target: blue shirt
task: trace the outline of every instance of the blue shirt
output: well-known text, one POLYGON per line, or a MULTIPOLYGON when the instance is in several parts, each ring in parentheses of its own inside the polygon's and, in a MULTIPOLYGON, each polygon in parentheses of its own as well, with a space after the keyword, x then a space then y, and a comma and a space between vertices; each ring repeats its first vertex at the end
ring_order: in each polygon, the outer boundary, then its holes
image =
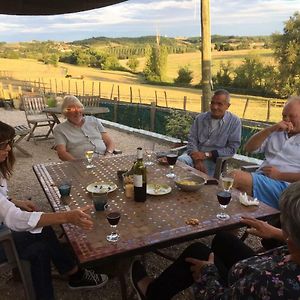
POLYGON ((222 119, 220 119, 218 126, 214 129, 211 122, 211 112, 207 112, 199 114, 196 118, 191 128, 188 139, 187 151, 189 155, 192 151, 212 152, 213 157, 224 156, 233 156, 236 152, 241 142, 241 119, 230 112, 226 111, 222 119))

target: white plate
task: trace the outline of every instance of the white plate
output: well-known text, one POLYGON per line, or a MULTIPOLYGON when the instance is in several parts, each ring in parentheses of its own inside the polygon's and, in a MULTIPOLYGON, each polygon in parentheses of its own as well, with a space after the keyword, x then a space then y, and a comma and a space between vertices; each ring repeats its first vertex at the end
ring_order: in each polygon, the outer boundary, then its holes
POLYGON ((152 195, 164 195, 170 193, 172 189, 169 185, 165 184, 153 184, 149 183, 151 184, 147 184, 147 194, 152 195))
POLYGON ((86 188, 88 192, 95 193, 106 193, 112 192, 117 189, 117 185, 113 183, 101 182, 95 182, 90 184, 86 187, 86 188))

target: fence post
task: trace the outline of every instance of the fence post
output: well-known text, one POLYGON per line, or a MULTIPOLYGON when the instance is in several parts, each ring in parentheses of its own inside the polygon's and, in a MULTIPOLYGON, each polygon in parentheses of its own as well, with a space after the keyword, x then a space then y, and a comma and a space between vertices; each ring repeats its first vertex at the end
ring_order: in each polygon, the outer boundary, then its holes
POLYGON ((61 84, 62 92, 63 94, 64 92, 63 80, 61 80, 61 84))
POLYGON ((271 101, 269 98, 267 101, 267 110, 268 108, 267 113, 267 121, 270 121, 270 117, 271 107, 271 101))
POLYGON ((78 96, 78 90, 77 79, 75 82, 76 96, 78 96))
POLYGON ((82 82, 83 86, 83 90, 82 95, 85 96, 85 81, 83 80, 82 82))
POLYGON ((110 97, 110 100, 112 100, 114 88, 114 84, 113 83, 110 97))
POLYGON ((150 115, 150 130, 153 131, 155 130, 155 120, 156 108, 156 104, 155 102, 151 102, 150 115))
POLYGON ((118 84, 117 91, 118 97, 118 101, 120 101, 120 88, 118 84))
POLYGON ((133 99, 132 88, 130 85, 130 103, 132 103, 133 99))
POLYGON ((156 106, 158 103, 158 97, 156 89, 155 91, 155 98, 156 106))
POLYGON ((99 82, 98 85, 99 98, 101 98, 101 82, 99 82))
POLYGON ((183 103, 183 108, 186 112, 187 97, 188 96, 184 96, 183 103))
POLYGON ((92 96, 94 96, 94 80, 92 83, 92 96))
POLYGON ((164 91, 165 98, 165 102, 167 109, 168 107, 168 102, 167 97, 167 93, 168 92, 164 91))
POLYGON ((139 98, 139 102, 141 105, 141 96, 140 89, 138 89, 139 98))
POLYGON ((70 95, 71 94, 70 89, 71 91, 71 82, 69 78, 68 83, 68 94, 70 95))
POLYGON ((55 92, 57 95, 57 81, 55 77, 55 92))
POLYGON ((242 118, 246 117, 245 116, 249 101, 249 98, 247 98, 246 101, 243 113, 242 118))
POLYGON ((117 97, 114 97, 114 113, 113 118, 114 122, 117 122, 118 116, 117 117, 118 111, 118 105, 119 103, 117 97))
POLYGON ((50 87, 50 93, 52 93, 52 83, 51 78, 49 83, 50 87))

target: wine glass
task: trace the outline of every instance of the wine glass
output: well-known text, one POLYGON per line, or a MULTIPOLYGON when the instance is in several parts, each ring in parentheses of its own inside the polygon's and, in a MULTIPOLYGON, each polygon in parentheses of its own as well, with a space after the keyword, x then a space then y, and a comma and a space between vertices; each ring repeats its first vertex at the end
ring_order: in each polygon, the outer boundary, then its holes
POLYGON ((221 191, 217 193, 217 198, 220 205, 220 207, 222 210, 221 212, 217 214, 217 218, 221 220, 227 220, 231 217, 226 213, 224 212, 231 199, 231 193, 227 191, 221 191))
POLYGON ((170 172, 166 174, 166 177, 170 178, 174 178, 177 176, 174 173, 174 167, 176 163, 178 156, 178 151, 176 150, 170 150, 166 157, 170 168, 170 172))
POLYGON ((95 167, 93 164, 91 164, 94 154, 94 151, 92 150, 88 150, 85 152, 85 156, 88 162, 88 163, 86 167, 87 168, 89 169, 95 167))
POLYGON ((151 156, 154 151, 155 147, 155 143, 151 143, 153 144, 148 145, 150 144, 144 146, 144 150, 146 155, 147 155, 147 160, 144 164, 144 165, 149 166, 154 165, 154 162, 151 161, 151 156))
POLYGON ((119 240, 120 236, 117 231, 117 229, 116 229, 120 219, 121 215, 119 212, 109 212, 106 217, 111 227, 112 231, 111 233, 107 235, 106 239, 110 242, 116 242, 119 240))
POLYGON ((234 182, 234 178, 231 172, 227 171, 221 173, 220 178, 224 191, 229 192, 232 187, 234 182))

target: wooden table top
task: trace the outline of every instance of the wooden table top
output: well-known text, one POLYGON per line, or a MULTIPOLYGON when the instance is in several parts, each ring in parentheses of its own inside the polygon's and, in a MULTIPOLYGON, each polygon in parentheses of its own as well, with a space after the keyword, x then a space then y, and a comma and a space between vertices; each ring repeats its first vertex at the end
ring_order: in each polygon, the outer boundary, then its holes
MULTIPOLYGON (((146 202, 138 203, 131 199, 126 199, 122 185, 117 176, 117 170, 130 169, 136 156, 130 155, 116 155, 118 156, 102 157, 92 160, 96 168, 90 169, 86 168, 87 161, 83 160, 72 162, 52 163, 35 165, 33 168, 54 211, 62 211, 70 209, 81 208, 92 204, 91 196, 85 188, 92 182, 113 182, 119 187, 108 195, 108 207, 107 211, 97 212, 90 210, 95 224, 93 231, 86 231, 73 225, 68 224, 62 225, 78 259, 82 263, 98 260, 103 260, 140 253, 153 249, 212 234, 219 230, 232 228, 240 226, 239 220, 242 215, 250 216, 263 219, 278 214, 278 211, 262 203, 257 207, 245 207, 239 203, 237 191, 232 190, 232 199, 226 210, 231 217, 228 221, 220 221, 215 216, 220 210, 216 195, 220 188, 214 185, 206 185, 196 192, 185 192, 178 189, 173 181, 165 176, 168 171, 168 166, 156 164, 147 167, 147 183, 165 183, 171 186, 172 190, 169 194, 158 196, 148 196, 146 202), (106 241, 106 236, 111 230, 106 218, 108 211, 119 211, 122 215, 117 229, 121 239, 115 244, 106 241), (69 206, 62 205, 57 185, 64 179, 72 179, 72 187, 69 206), (199 225, 193 226, 186 224, 186 219, 195 218, 199 219, 199 225)), ((177 162, 175 172, 179 177, 193 173, 201 174, 194 169, 177 162)), ((151 160, 155 161, 154 154, 151 160)))

